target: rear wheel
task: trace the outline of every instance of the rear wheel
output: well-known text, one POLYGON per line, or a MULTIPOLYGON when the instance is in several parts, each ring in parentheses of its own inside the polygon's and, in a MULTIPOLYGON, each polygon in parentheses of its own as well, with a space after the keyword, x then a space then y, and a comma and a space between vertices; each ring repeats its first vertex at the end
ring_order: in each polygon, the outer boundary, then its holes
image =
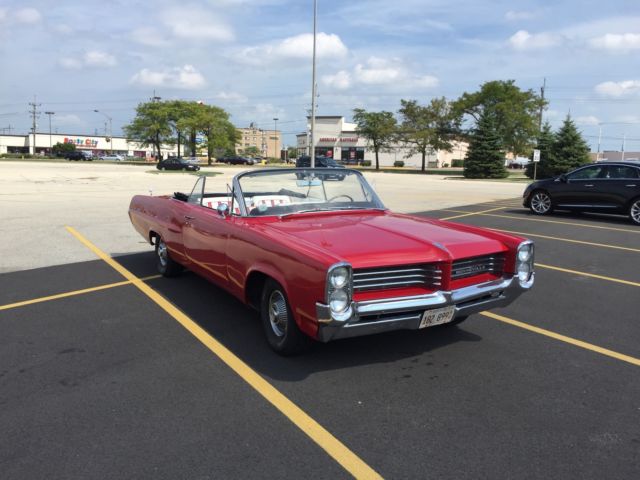
POLYGON ((530 209, 534 214, 539 215, 543 215, 551 213, 553 209, 552 206, 552 201, 550 195, 546 191, 538 190, 533 192, 530 200, 530 209))
POLYGON ((632 222, 637 225, 640 225, 640 198, 635 198, 632 202, 629 209, 629 215, 632 222))
POLYGON ((177 275, 182 271, 182 266, 173 260, 170 256, 169 250, 164 241, 160 236, 156 236, 156 248, 155 248, 157 263, 157 268, 160 274, 166 277, 172 277, 177 275))
POLYGON ((269 278, 265 283, 262 294, 260 311, 261 315, 261 319, 267 340, 272 349, 278 353, 285 356, 297 354, 309 347, 311 340, 298 327, 292 313, 285 295, 284 290, 278 283, 269 278))

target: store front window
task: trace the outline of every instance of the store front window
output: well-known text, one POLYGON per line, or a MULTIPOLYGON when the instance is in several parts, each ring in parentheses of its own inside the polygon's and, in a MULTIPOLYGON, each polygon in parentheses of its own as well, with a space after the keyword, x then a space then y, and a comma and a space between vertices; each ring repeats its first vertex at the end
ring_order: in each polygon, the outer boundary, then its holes
POLYGON ((364 159, 365 147, 342 147, 341 152, 341 160, 343 164, 348 164, 352 165, 357 164, 361 164, 364 159))
POLYGON ((332 158, 334 158, 334 148, 332 147, 317 147, 315 148, 316 154, 316 156, 322 156, 332 158))

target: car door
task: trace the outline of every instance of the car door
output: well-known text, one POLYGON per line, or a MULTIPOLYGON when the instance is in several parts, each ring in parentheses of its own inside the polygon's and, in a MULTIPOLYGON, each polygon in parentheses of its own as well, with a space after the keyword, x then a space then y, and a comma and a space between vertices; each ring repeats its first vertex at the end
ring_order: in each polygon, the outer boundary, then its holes
POLYGON ((607 187, 605 192, 606 196, 606 201, 613 206, 622 211, 626 212, 628 202, 632 199, 640 195, 640 169, 634 166, 628 165, 607 165, 606 179, 607 187))
POLYGON ((585 209, 597 208, 603 203, 602 192, 602 182, 605 170, 605 166, 601 165, 591 165, 574 171, 568 174, 565 182, 560 181, 554 187, 553 197, 557 207, 563 207, 585 209))
POLYGON ((229 224, 232 218, 228 215, 222 216, 216 210, 202 206, 206 177, 201 177, 199 181, 202 188, 192 194, 189 198, 190 209, 185 221, 185 225, 183 229, 183 241, 186 255, 191 263, 192 268, 219 285, 226 287, 228 283, 226 250, 229 233, 229 224))

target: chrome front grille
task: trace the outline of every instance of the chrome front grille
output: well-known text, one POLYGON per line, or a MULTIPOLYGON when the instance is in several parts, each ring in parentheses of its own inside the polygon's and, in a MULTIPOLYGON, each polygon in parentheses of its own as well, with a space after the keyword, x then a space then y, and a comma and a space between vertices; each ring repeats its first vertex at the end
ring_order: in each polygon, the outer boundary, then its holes
POLYGON ((486 273, 499 274, 503 273, 505 258, 503 253, 494 254, 470 258, 454 261, 452 265, 451 279, 454 280, 470 277, 486 273))
POLYGON ((419 265, 362 269, 356 269, 353 273, 353 283, 354 291, 358 292, 393 288, 422 287, 430 289, 440 287, 442 283, 442 271, 439 265, 435 264, 425 264, 419 265))

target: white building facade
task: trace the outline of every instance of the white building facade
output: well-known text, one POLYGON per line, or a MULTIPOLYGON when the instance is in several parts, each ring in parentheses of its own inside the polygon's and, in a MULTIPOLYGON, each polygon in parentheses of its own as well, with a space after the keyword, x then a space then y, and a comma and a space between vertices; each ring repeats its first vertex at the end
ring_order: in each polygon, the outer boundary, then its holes
MULTIPOLYGON (((112 153, 125 156, 146 157, 151 157, 153 153, 153 147, 143 147, 135 142, 129 142, 125 137, 114 137, 94 135, 81 135, 37 133, 38 134, 10 135, 0 135, 0 154, 14 154, 18 156, 22 154, 49 154, 56 143, 70 143, 75 145, 77 150, 87 152, 94 156, 107 155, 112 153)), ((164 158, 170 155, 177 155, 177 150, 176 146, 162 145, 161 153, 164 158)))
MULTIPOLYGON (((330 157, 345 164, 360 164, 364 161, 369 161, 375 166, 375 152, 369 148, 368 140, 358 135, 357 124, 348 122, 341 116, 316 116, 314 145, 316 156, 325 156, 330 157)), ((410 154, 410 149, 400 144, 392 146, 389 151, 379 152, 379 161, 381 167, 393 166, 396 161, 402 161, 406 167, 422 167, 422 158, 420 154, 410 154)), ((454 160, 462 161, 466 155, 468 144, 464 142, 454 142, 452 152, 436 151, 426 156, 427 167, 432 168, 450 167, 454 165, 454 160)), ((309 146, 309 133, 301 133, 296 136, 297 142, 296 147, 299 155, 306 155, 310 153, 309 146)))

